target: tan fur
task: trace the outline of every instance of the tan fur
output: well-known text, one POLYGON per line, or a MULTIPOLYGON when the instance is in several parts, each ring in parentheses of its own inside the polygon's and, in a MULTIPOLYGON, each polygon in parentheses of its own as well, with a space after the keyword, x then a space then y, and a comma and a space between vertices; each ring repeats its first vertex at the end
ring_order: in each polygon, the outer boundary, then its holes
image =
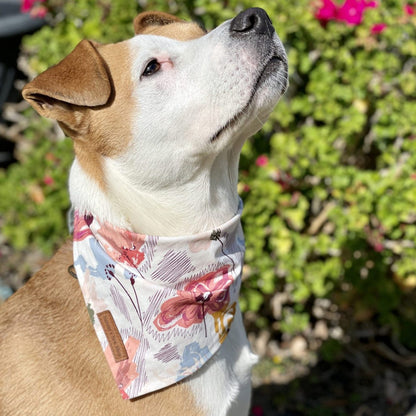
POLYGON ((133 89, 130 77, 125 75, 130 73, 129 50, 124 43, 104 45, 100 45, 84 40, 65 58, 58 64, 50 68, 24 87, 22 93, 24 98, 29 101, 41 115, 58 120, 64 132, 74 140, 75 153, 83 169, 104 189, 105 185, 101 161, 102 156, 116 156, 121 150, 125 149, 132 136, 126 127, 131 124, 131 116, 134 109, 131 94, 133 89), (119 136, 114 136, 114 132, 120 132, 119 136), (59 85, 60 94, 56 94, 59 85), (93 88, 91 93, 91 84, 93 88))
POLYGON ((201 36, 205 33, 196 23, 190 22, 186 22, 174 16, 172 16, 166 13, 158 12, 144 12, 137 16, 134 21, 134 29, 136 34, 149 34, 168 37, 178 40, 189 40, 197 38, 201 36))
POLYGON ((84 415, 93 416, 170 415, 174 416, 193 415, 201 415, 192 398, 183 385, 179 384, 136 400, 126 401, 121 398, 103 354, 89 318, 78 283, 66 270, 72 263, 72 242, 67 242, 57 253, 26 285, 9 299, 1 309, 0 320, 0 412, 1 416, 46 415, 84 415))
POLYGON ((77 138, 74 142, 75 153, 79 162, 84 170, 105 190, 104 175, 101 162, 103 156, 112 157, 116 156, 126 148, 132 137, 128 128, 132 123, 134 107, 132 97, 133 88, 131 78, 127 75, 130 71, 129 53, 126 44, 121 43, 98 46, 97 50, 104 59, 111 75, 112 90, 110 99, 107 105, 97 108, 85 108, 83 116, 88 122, 88 130, 87 134, 77 138), (114 135, 114 132, 119 132, 119 135, 114 135))
MULTIPOLYGON (((86 106, 91 107, 104 105, 108 102, 111 92, 110 74, 108 72, 105 62, 97 51, 97 45, 92 42, 87 40, 82 40, 77 46, 66 58, 46 71, 37 76, 35 80, 25 86, 22 92, 24 98, 29 101, 40 114, 46 117, 51 117, 55 118, 55 110, 53 105, 55 101, 78 106, 86 106), (54 100, 54 102, 45 100, 46 96, 54 100), (94 79, 94 83, 89 85, 90 79, 94 79)), ((58 116, 60 121, 66 124, 72 124, 66 118, 68 111, 62 111, 58 116)))
MULTIPOLYGON (((180 416, 202 415, 189 391, 181 384, 129 401, 122 400, 91 325, 78 282, 66 271, 72 263, 72 245, 69 241, 26 285, 1 306, 0 314, 0 415, 5 416, 36 415, 42 416, 53 415, 123 416, 128 415, 180 416)), ((125 75, 130 73, 129 55, 125 44, 101 45, 83 40, 68 57, 27 85, 23 91, 24 96, 40 114, 57 119, 65 132, 74 139, 75 152, 82 167, 104 189, 105 184, 101 161, 103 156, 113 156, 126 147, 131 138, 129 131, 133 109, 131 80, 125 75), (61 95, 56 94, 58 84, 62 87, 63 81, 67 87, 61 95), (93 94, 86 95, 86 90, 91 91, 91 82, 94 82, 93 94)), ((138 33, 150 33, 182 39, 192 39, 204 33, 197 25, 180 23, 179 19, 165 14, 152 12, 137 19, 135 26, 138 33), (167 21, 176 23, 168 30, 167 21)))

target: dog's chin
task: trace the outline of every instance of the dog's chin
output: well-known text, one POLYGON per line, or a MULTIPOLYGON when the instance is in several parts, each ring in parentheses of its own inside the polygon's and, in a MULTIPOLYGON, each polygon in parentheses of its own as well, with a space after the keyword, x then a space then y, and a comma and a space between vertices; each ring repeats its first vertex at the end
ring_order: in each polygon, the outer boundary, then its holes
POLYGON ((221 137, 233 131, 238 130, 239 126, 243 125, 248 117, 253 113, 256 115, 265 112, 269 109, 271 111, 280 98, 285 93, 288 84, 287 79, 288 75, 287 62, 278 56, 272 56, 263 68, 252 89, 250 97, 244 107, 240 110, 222 126, 216 132, 210 139, 211 142, 215 142, 221 137))

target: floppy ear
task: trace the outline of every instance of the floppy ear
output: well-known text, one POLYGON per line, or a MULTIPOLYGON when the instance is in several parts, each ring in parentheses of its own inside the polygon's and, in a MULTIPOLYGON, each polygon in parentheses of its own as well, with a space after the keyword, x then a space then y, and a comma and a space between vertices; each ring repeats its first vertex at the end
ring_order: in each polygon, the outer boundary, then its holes
POLYGON ((87 40, 82 40, 70 54, 59 63, 42 73, 24 87, 22 91, 23 96, 34 108, 39 114, 45 117, 55 119, 72 129, 76 127, 71 125, 74 121, 73 105, 83 107, 94 107, 104 105, 108 102, 112 91, 111 79, 106 64, 93 43, 87 40))
POLYGON ((179 22, 184 22, 184 21, 172 15, 162 12, 150 11, 141 13, 134 19, 134 28, 135 34, 139 34, 147 32, 151 32, 153 28, 179 22))

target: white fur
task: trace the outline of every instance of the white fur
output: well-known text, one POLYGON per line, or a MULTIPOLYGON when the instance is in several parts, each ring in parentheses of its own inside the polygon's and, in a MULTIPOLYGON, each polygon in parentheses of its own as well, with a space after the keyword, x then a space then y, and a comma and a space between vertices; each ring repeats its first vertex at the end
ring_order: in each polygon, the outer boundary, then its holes
POLYGON ((235 318, 230 331, 220 350, 217 353, 202 369, 187 381, 196 399, 197 403, 202 405, 206 415, 213 416, 242 416, 248 414, 251 400, 251 368, 258 360, 256 355, 251 352, 244 328, 240 309, 238 308, 235 318))
MULTIPOLYGON (((102 219, 137 232, 156 235, 186 235, 208 230, 228 220, 236 213, 238 205, 237 187, 239 154, 244 141, 261 127, 286 85, 286 75, 283 70, 269 77, 253 96, 253 90, 263 65, 261 52, 255 45, 230 38, 228 21, 205 36, 189 42, 181 42, 157 36, 138 36, 128 41, 133 62, 131 73, 134 86, 133 95, 136 103, 134 122, 129 128, 133 138, 128 147, 119 157, 104 159, 106 191, 102 191, 84 172, 76 160, 73 165, 70 177, 70 191, 72 203, 76 209, 90 212, 102 219), (157 59, 161 65, 159 72, 149 77, 142 77, 143 70, 151 59, 157 59), (221 127, 241 111, 240 120, 213 141, 211 139, 221 127), (246 105, 252 96, 251 106, 246 105)), ((230 332, 221 349, 200 372, 186 380, 204 414, 212 416, 231 415, 240 416, 248 414, 251 390, 250 383, 251 367, 257 360, 250 350, 239 309, 230 332)), ((274 34, 274 48, 285 58, 284 51, 279 39, 274 34)))

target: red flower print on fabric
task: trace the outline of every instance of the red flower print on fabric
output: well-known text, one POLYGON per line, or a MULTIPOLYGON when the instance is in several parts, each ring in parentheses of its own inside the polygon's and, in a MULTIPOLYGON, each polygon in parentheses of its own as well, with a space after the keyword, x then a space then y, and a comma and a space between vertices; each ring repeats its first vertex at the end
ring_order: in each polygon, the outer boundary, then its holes
POLYGON ((106 223, 106 226, 98 229, 97 233, 104 238, 99 240, 110 257, 117 261, 135 268, 137 268, 144 259, 144 253, 140 250, 145 241, 145 236, 133 233, 126 230, 116 230, 110 225, 106 223))
POLYGON ((224 266, 218 270, 206 274, 199 279, 191 282, 184 287, 184 290, 177 291, 177 295, 163 303, 159 314, 154 321, 154 325, 158 328, 159 331, 164 331, 176 326, 187 328, 196 323, 200 323, 205 319, 205 315, 219 311, 229 303, 229 288, 233 281, 232 277, 229 273, 229 266, 224 266))
POLYGON ((125 344, 126 349, 129 357, 128 359, 120 362, 115 362, 113 355, 109 346, 108 345, 104 352, 114 378, 117 384, 121 394, 124 399, 128 399, 128 395, 124 392, 130 385, 133 380, 139 375, 137 372, 137 365, 132 361, 140 345, 140 341, 130 336, 129 336, 125 344))
POLYGON ((75 212, 74 219, 74 228, 73 237, 74 241, 81 241, 85 239, 86 237, 91 236, 93 235, 92 230, 91 232, 90 226, 93 220, 93 216, 91 215, 80 215, 79 212, 75 212))

